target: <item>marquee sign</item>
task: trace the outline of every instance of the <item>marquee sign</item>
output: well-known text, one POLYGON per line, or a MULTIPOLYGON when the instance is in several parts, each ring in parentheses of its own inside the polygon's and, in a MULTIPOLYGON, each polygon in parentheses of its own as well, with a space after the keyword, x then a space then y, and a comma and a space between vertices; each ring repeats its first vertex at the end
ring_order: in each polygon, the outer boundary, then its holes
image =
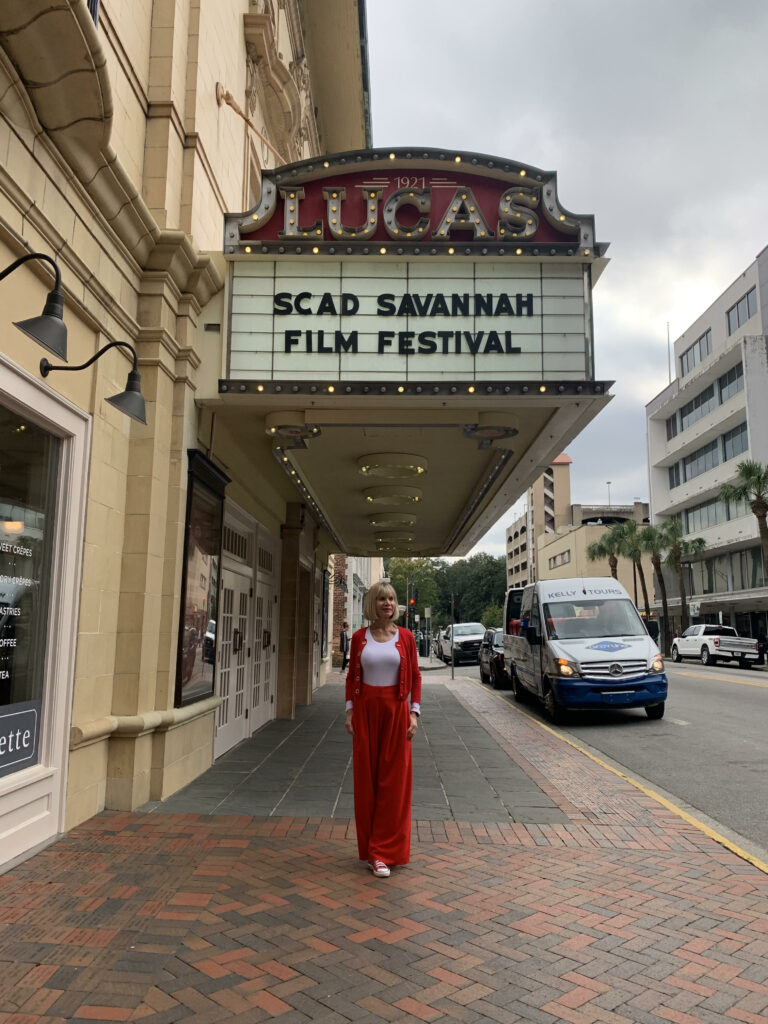
POLYGON ((570 214, 558 202, 555 174, 474 154, 449 154, 432 151, 348 153, 265 172, 259 202, 248 214, 226 217, 224 252, 232 257, 228 376, 229 380, 498 380, 590 379, 592 374, 591 265, 603 248, 595 243, 593 217, 570 214))

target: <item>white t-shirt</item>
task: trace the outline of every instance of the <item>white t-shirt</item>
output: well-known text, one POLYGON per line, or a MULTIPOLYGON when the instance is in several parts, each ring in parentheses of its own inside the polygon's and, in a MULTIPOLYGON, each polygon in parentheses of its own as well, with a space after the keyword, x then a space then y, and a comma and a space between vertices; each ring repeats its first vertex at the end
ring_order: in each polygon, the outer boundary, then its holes
POLYGON ((362 680, 365 685, 377 687, 384 687, 396 685, 399 681, 400 665, 400 653, 395 645, 398 637, 397 633, 385 641, 378 641, 373 638, 370 628, 366 628, 366 642, 361 655, 362 680))

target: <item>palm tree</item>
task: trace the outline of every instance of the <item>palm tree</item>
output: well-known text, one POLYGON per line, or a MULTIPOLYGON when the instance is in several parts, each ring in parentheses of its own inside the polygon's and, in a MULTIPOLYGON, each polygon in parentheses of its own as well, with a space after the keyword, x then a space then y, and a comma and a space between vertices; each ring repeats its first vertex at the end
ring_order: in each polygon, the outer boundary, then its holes
POLYGON ((662 556, 666 550, 666 543, 661 530, 654 526, 648 524, 639 533, 639 540, 643 551, 648 554, 655 572, 661 600, 664 629, 663 642, 665 658, 670 656, 671 640, 671 632, 666 589, 662 568, 662 556))
POLYGON ((684 539, 684 533, 681 518, 669 518, 662 525, 661 530, 668 553, 665 559, 665 564, 676 573, 680 595, 681 605, 681 633, 689 627, 689 618, 687 598, 684 580, 683 563, 699 556, 707 545, 701 537, 691 540, 684 539))
POLYGON ((620 532, 615 528, 623 524, 617 524, 607 531, 597 540, 587 546, 586 553, 589 561, 602 561, 607 559, 609 563, 611 576, 617 580, 618 556, 622 554, 620 532))
POLYGON ((641 531, 636 520, 628 520, 618 525, 616 532, 620 539, 620 553, 634 563, 640 581, 644 604, 646 621, 650 620, 650 608, 647 587, 642 564, 642 556, 644 552, 641 540, 641 531))
POLYGON ((742 501, 749 503, 750 509, 757 519, 762 549, 764 581, 768 578, 768 465, 752 460, 745 460, 737 465, 737 478, 735 483, 726 484, 721 487, 719 496, 722 501, 733 503, 742 501))

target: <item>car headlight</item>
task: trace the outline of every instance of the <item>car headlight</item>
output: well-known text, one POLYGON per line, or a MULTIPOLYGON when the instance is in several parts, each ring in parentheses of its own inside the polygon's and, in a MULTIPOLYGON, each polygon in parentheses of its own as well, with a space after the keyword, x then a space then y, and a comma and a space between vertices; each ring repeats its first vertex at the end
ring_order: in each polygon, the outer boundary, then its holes
POLYGON ((581 675, 580 669, 577 663, 565 659, 559 658, 556 662, 560 675, 564 677, 577 677, 581 675))
POLYGON ((662 673, 664 668, 662 656, 658 653, 653 659, 650 666, 650 671, 657 673, 662 673))

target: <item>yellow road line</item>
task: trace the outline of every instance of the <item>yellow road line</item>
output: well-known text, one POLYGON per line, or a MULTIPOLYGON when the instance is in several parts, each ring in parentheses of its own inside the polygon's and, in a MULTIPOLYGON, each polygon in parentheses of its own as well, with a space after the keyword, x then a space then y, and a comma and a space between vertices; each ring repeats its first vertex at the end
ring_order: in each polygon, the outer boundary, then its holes
MULTIPOLYGON (((594 762, 628 783, 649 797, 675 813, 709 837, 735 854, 750 863, 764 873, 768 874, 768 863, 754 856, 674 803, 630 776, 599 758, 570 738, 508 700, 495 691, 489 689, 477 680, 471 679, 473 683, 501 701, 509 708, 527 718, 531 722, 575 749, 594 762)), ((750 684, 764 686, 767 684, 750 684)))
POLYGON ((753 681, 745 679, 733 679, 729 677, 725 677, 709 673, 696 673, 677 670, 681 675, 692 678, 703 679, 710 679, 728 682, 737 685, 741 685, 752 686, 762 688, 768 688, 768 683, 753 681))

